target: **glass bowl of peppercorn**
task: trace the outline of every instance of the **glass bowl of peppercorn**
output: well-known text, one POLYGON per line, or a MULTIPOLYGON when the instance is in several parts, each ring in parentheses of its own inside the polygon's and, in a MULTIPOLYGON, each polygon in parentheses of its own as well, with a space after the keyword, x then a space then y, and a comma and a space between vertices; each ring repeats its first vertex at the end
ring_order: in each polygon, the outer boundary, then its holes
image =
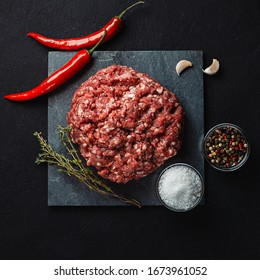
POLYGON ((236 125, 228 123, 222 123, 215 126, 208 131, 204 139, 204 149, 205 157, 209 164, 213 167, 219 170, 228 172, 236 170, 245 164, 249 156, 250 152, 250 146, 248 141, 242 129, 236 125))

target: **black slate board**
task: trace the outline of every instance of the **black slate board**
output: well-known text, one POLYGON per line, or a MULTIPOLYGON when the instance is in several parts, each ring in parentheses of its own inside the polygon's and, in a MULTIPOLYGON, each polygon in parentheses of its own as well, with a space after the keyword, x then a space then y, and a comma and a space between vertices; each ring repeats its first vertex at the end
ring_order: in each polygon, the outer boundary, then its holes
MULTIPOLYGON (((197 168, 204 178, 204 160, 201 145, 204 135, 204 107, 203 84, 203 76, 202 67, 203 55, 202 51, 96 51, 93 56, 93 60, 83 73, 75 78, 73 82, 60 88, 54 93, 49 95, 48 102, 48 140, 55 150, 62 152, 63 148, 60 143, 57 133, 57 125, 62 125, 66 126, 66 115, 69 110, 72 96, 74 92, 80 85, 84 81, 101 69, 110 65, 115 64, 125 65, 133 68, 138 71, 146 73, 153 77, 166 87, 177 95, 185 110, 185 128, 183 146, 175 158, 170 159, 162 166, 145 178, 122 185, 115 184, 105 181, 111 186, 120 193, 138 200, 143 206, 162 205, 157 197, 155 187, 157 178, 160 172, 167 166, 176 162, 184 162, 192 165, 197 168), (187 59, 193 62, 193 67, 185 71, 180 77, 176 75, 175 67, 178 62, 183 59, 187 59)), ((88 190, 80 183, 75 179, 59 172, 56 166, 48 166, 48 206, 115 206, 124 205, 119 201, 110 197, 105 197, 88 190)), ((71 52, 60 52, 55 51, 49 52, 48 61, 48 69, 49 75, 68 61, 75 54, 71 52)))

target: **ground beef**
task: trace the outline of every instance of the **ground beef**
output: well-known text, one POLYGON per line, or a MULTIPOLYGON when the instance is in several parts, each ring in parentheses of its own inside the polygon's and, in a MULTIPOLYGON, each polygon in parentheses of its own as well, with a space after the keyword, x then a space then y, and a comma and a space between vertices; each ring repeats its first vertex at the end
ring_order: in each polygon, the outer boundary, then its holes
POLYGON ((72 128, 70 136, 75 143, 79 144, 82 156, 86 159, 87 165, 95 167, 101 176, 117 183, 123 183, 146 176, 153 171, 171 157, 175 156, 181 145, 181 135, 184 111, 175 95, 161 85, 157 81, 145 74, 135 71, 130 67, 114 65, 101 70, 84 82, 74 94, 70 111, 67 116, 68 123, 72 128))

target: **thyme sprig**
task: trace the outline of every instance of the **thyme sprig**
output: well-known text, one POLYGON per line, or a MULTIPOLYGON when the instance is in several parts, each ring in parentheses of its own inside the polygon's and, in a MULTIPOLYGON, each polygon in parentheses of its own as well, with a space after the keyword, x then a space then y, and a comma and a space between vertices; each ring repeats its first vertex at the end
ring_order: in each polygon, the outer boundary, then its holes
POLYGON ((74 176, 75 177, 84 184, 90 189, 102 195, 111 196, 127 204, 136 206, 140 208, 141 204, 137 200, 128 198, 121 195, 117 193, 111 188, 104 183, 92 170, 84 166, 82 161, 69 136, 69 133, 71 129, 69 126, 67 127, 58 126, 60 140, 64 146, 69 156, 66 156, 53 150, 53 149, 42 136, 42 132, 35 132, 34 135, 38 139, 40 146, 41 151, 36 159, 36 164, 40 164, 45 163, 52 165, 57 165, 60 172, 64 172, 70 176, 74 176))

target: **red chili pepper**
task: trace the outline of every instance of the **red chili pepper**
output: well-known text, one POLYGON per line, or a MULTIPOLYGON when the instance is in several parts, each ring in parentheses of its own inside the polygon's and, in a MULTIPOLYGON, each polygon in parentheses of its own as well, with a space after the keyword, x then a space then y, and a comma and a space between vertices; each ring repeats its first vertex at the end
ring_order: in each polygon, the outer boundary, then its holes
POLYGON ((139 1, 129 7, 125 10, 118 16, 113 17, 106 25, 99 30, 93 33, 83 37, 75 38, 61 39, 57 39, 49 38, 37 33, 31 32, 26 35, 33 38, 42 44, 46 46, 54 49, 65 50, 79 50, 85 48, 92 48, 99 41, 102 36, 104 29, 108 32, 103 42, 104 42, 116 35, 121 28, 123 24, 122 18, 126 11, 139 4, 143 4, 143 1, 139 1))
POLYGON ((84 67, 91 59, 91 55, 94 51, 97 48, 104 38, 106 34, 106 30, 104 30, 103 35, 99 41, 92 49, 88 50, 81 50, 74 56, 63 66, 57 70, 47 78, 39 85, 33 89, 25 92, 18 93, 6 95, 5 94, 4 98, 14 101, 24 101, 33 99, 45 94, 56 89, 70 79, 84 67))

